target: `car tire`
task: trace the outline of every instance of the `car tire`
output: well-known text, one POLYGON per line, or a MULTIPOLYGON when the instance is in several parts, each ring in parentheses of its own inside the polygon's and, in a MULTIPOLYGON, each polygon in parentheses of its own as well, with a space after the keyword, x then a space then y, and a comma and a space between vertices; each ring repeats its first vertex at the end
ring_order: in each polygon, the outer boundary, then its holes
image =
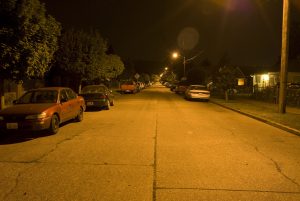
POLYGON ((77 122, 81 122, 83 119, 83 110, 81 107, 76 117, 75 118, 76 123, 77 122))
POLYGON ((59 121, 59 117, 55 114, 54 114, 51 119, 51 121, 49 130, 51 134, 56 134, 59 130, 59 126, 60 122, 59 121))
POLYGON ((105 109, 108 110, 110 109, 110 102, 111 101, 107 100, 107 105, 106 103, 105 109))

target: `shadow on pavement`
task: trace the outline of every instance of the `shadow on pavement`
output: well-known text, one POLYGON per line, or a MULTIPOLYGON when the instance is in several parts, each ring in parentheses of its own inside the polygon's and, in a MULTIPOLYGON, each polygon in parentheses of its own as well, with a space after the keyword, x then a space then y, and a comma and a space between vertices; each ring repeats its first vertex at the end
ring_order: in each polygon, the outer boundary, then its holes
POLYGON ((99 108, 95 107, 94 108, 92 107, 90 108, 86 108, 85 112, 98 112, 106 109, 103 108, 99 108))
POLYGON ((0 145, 11 144, 21 143, 24 142, 36 139, 36 138, 45 137, 53 135, 46 131, 34 131, 36 132, 28 131, 17 131, 19 132, 13 131, 9 131, 11 132, 1 132, 0 137, 0 145))
MULTIPOLYGON (((59 131, 57 134, 53 134, 49 133, 50 132, 46 130, 40 131, 20 131, 22 130, 14 131, 2 131, 1 129, 0 134, 0 145, 13 144, 15 144, 33 140, 39 138, 46 137, 59 134, 59 131)), ((62 123, 60 126, 60 129, 68 124, 74 123, 71 119, 70 121, 62 123)))

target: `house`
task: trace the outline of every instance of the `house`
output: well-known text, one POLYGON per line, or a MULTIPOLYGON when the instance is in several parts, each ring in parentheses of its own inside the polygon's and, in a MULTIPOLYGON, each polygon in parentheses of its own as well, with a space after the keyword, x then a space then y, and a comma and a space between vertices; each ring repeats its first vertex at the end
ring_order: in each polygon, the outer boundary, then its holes
MULTIPOLYGON (((280 72, 268 72, 266 73, 256 73, 252 75, 253 79, 253 86, 257 86, 259 88, 272 87, 277 86, 280 81, 280 72)), ((300 83, 300 72, 288 72, 287 77, 287 83, 300 83)))
MULTIPOLYGON (((280 81, 280 65, 276 65, 270 68, 263 71, 256 72, 251 75, 253 79, 253 86, 254 86, 259 90, 261 90, 267 87, 273 87, 277 86, 280 81)), ((300 83, 300 60, 294 60, 290 61, 288 66, 287 81, 288 84, 295 83, 300 83)))

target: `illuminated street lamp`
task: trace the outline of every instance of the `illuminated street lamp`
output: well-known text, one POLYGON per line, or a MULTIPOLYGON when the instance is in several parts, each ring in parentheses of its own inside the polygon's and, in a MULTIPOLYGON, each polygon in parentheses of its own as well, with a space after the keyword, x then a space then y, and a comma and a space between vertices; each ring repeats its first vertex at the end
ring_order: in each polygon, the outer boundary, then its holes
MULTIPOLYGON (((188 59, 186 59, 185 55, 182 55, 183 59, 183 77, 186 78, 186 69, 185 71, 186 67, 186 63, 193 60, 205 51, 202 50, 200 51, 194 56, 188 59)), ((181 55, 177 52, 173 52, 175 53, 172 53, 172 57, 175 59, 176 59, 181 55)))
POLYGON ((172 53, 172 57, 175 59, 177 59, 179 55, 177 52, 173 52, 175 53, 172 53))
MULTIPOLYGON (((186 77, 185 68, 186 68, 185 64, 186 66, 186 60, 184 54, 183 57, 183 77, 186 77)), ((176 59, 180 56, 178 52, 173 52, 172 55, 173 58, 176 59)))
POLYGON ((168 67, 165 67, 165 71, 169 70, 168 69, 168 67))

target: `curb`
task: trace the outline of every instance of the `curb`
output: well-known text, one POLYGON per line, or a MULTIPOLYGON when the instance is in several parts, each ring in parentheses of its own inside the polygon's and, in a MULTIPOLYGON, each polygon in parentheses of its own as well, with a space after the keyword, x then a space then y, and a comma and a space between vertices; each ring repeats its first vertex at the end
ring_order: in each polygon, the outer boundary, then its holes
POLYGON ((224 105, 216 102, 212 100, 209 101, 212 103, 218 105, 222 107, 233 111, 244 115, 257 120, 270 125, 276 127, 280 129, 296 135, 300 136, 300 130, 295 129, 284 125, 273 121, 256 116, 242 111, 240 110, 235 109, 224 105))

